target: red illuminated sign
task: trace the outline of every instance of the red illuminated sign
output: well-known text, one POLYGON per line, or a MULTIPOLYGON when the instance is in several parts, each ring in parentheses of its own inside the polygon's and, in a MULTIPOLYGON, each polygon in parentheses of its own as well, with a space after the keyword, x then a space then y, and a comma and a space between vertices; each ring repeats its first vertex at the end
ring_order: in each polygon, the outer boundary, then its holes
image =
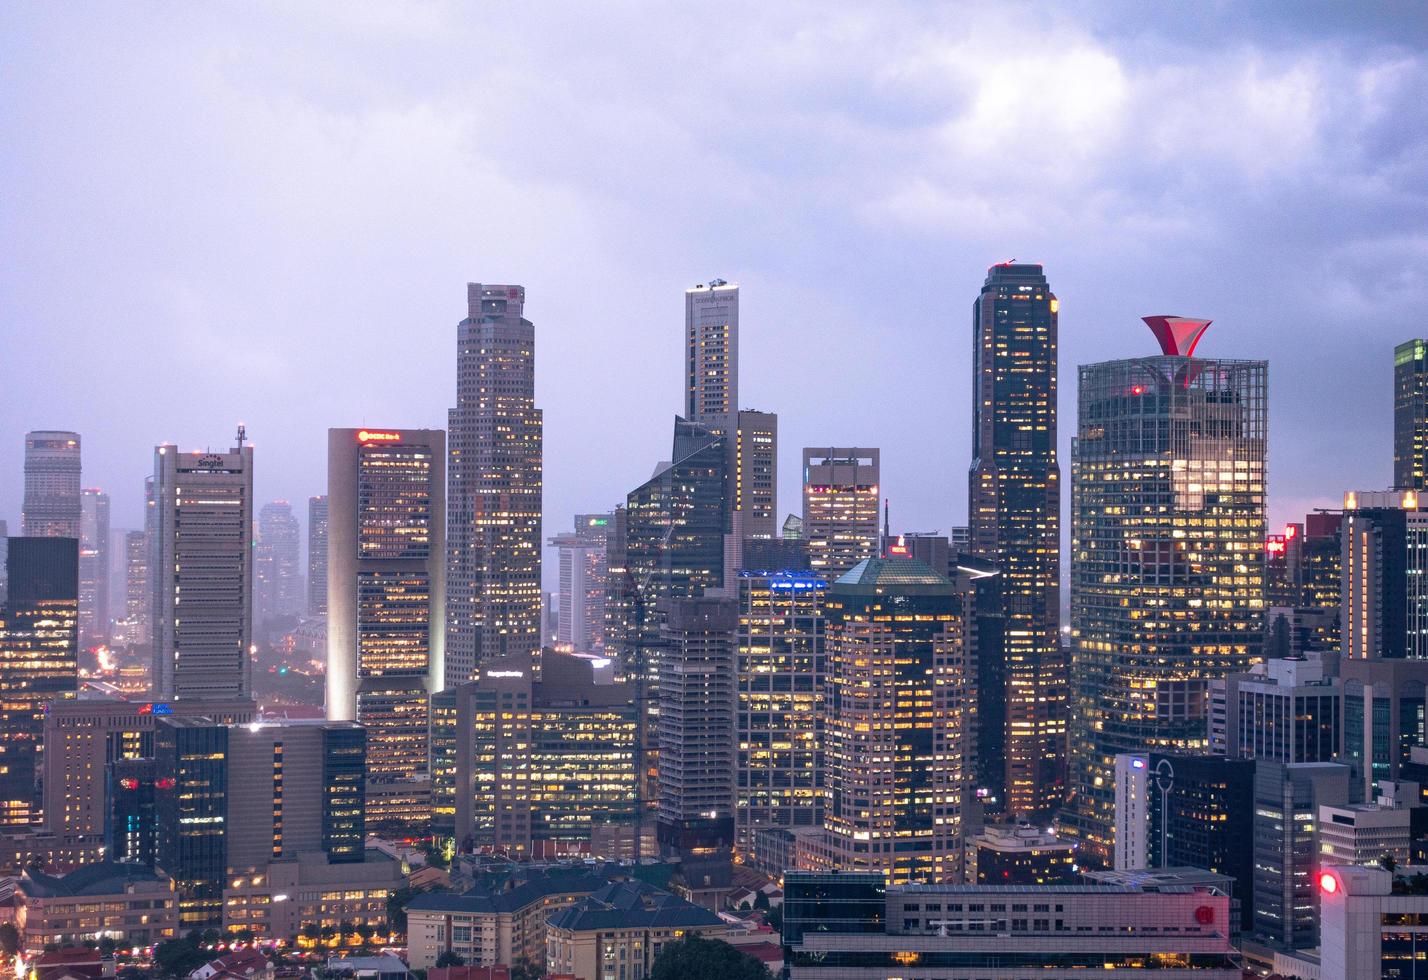
POLYGON ((1297 533, 1297 527, 1293 524, 1288 524, 1286 527, 1284 536, 1286 540, 1290 540, 1294 539, 1297 533))
POLYGON ((137 779, 133 778, 124 778, 119 781, 121 786, 124 790, 133 790, 137 789, 139 784, 137 779))
POLYGON ((1283 536, 1274 535, 1270 536, 1266 539, 1265 548, 1268 553, 1275 554, 1280 554, 1286 552, 1286 543, 1283 536))
POLYGON ((399 433, 393 432, 371 431, 363 429, 357 433, 357 440, 362 443, 375 442, 393 442, 400 441, 401 437, 399 433))
POLYGON ((1207 906, 1198 906, 1195 911, 1195 918, 1197 922, 1202 925, 1211 925, 1214 921, 1214 911, 1213 907, 1207 906))
POLYGON ((176 784, 174 777, 166 777, 155 780, 155 787, 159 789, 173 789, 176 784))

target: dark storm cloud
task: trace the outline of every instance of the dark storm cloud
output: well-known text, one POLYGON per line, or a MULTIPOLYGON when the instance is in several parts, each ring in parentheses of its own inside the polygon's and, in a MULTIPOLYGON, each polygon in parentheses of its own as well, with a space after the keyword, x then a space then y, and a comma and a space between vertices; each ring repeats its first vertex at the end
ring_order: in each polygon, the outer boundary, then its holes
POLYGON ((86 436, 86 480, 115 494, 115 526, 135 525, 152 444, 222 445, 242 418, 259 448, 258 494, 297 500, 323 490, 327 425, 443 425, 453 386, 452 349, 467 280, 524 282, 538 335, 539 399, 546 411, 547 532, 561 530, 575 511, 612 506, 668 452, 668 418, 679 406, 682 288, 717 275, 743 283, 743 401, 781 414, 784 510, 795 510, 800 445, 881 445, 896 525, 929 529, 964 522, 971 302, 991 261, 1042 260, 1062 303, 1062 437, 1074 428, 1075 364, 1152 350, 1138 316, 1161 311, 1214 317, 1203 353, 1271 359, 1271 493, 1276 520, 1388 480, 1390 347, 1423 332, 1428 288, 1428 76, 1424 16, 1418 4, 740 5, 707 17, 692 7, 629 5, 473 8, 438 4, 92 7, 10 4, 0 11, 2 221, 9 260, 0 272, 5 397, 0 407, 0 515, 18 517, 20 441, 26 428, 75 427, 86 436))

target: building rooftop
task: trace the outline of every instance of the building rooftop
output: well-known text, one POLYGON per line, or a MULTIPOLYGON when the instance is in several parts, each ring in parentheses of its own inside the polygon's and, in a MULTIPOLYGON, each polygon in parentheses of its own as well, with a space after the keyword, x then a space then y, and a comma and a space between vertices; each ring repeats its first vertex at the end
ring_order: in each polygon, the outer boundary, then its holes
POLYGON ((642 882, 628 881, 610 883, 571 906, 555 913, 549 919, 549 926, 574 931, 632 928, 693 928, 722 926, 723 922, 715 913, 642 882))
POLYGON ((28 898, 47 898, 90 895, 107 895, 123 893, 129 885, 142 882, 157 882, 162 879, 151 869, 142 865, 112 862, 103 862, 82 866, 62 876, 54 876, 31 870, 26 872, 19 888, 28 898))
POLYGON ((866 558, 834 582, 834 589, 840 593, 875 594, 890 589, 903 591, 911 589, 928 594, 953 594, 956 588, 949 579, 918 559, 904 556, 866 558))

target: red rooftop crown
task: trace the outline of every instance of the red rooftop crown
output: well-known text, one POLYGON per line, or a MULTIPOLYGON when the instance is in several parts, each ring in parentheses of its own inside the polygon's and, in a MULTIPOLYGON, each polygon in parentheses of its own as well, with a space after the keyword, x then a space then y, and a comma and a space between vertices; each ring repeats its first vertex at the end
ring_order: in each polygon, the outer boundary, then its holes
POLYGON ((1176 356, 1193 356, 1195 348, 1205 331, 1212 321, 1205 319, 1162 315, 1142 317, 1143 321, 1148 325, 1158 341, 1164 354, 1176 356))

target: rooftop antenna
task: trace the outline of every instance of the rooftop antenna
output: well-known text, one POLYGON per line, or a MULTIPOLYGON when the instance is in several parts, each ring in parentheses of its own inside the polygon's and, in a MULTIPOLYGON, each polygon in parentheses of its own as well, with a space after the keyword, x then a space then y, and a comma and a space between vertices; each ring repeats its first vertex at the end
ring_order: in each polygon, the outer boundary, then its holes
POLYGON ((879 550, 883 557, 886 557, 888 544, 890 540, 890 500, 885 497, 884 506, 884 519, 882 533, 882 537, 879 550))
POLYGON ((236 440, 238 450, 241 451, 246 440, 246 426, 242 423, 238 423, 236 440))

